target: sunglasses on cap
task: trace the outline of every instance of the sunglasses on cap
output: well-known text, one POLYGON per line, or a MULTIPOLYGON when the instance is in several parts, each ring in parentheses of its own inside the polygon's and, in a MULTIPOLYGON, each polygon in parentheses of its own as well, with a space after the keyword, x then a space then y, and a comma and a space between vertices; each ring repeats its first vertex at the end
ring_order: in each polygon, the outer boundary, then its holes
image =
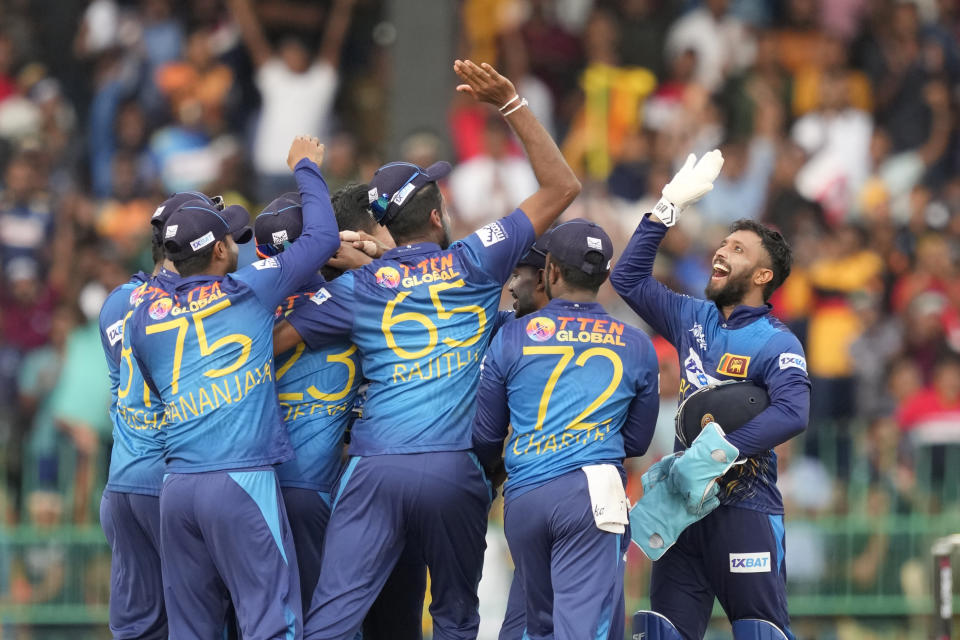
POLYGON ((376 215, 378 220, 385 216, 391 200, 395 194, 400 192, 416 178, 421 175, 426 175, 417 165, 405 162, 395 162, 385 165, 381 169, 394 166, 408 166, 415 169, 415 173, 409 177, 406 181, 391 194, 380 194, 377 199, 373 200, 369 205, 371 209, 376 215))
POLYGON ((276 244, 272 243, 262 244, 256 244, 256 253, 261 259, 265 259, 276 256, 282 253, 285 249, 291 245, 290 241, 285 241, 282 243, 276 244))

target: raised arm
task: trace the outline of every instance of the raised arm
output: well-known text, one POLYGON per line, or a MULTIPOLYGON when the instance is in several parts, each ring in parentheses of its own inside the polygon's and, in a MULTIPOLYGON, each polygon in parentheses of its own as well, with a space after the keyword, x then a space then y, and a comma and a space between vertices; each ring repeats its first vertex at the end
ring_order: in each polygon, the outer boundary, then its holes
POLYGON ((555 142, 518 95, 512 82, 486 63, 478 65, 469 60, 454 62, 454 70, 465 83, 457 86, 457 90, 469 94, 479 101, 491 104, 499 109, 520 140, 526 152, 540 189, 518 206, 529 219, 537 236, 545 232, 581 191, 581 186, 572 169, 568 166, 555 142))
POLYGON ((293 169, 301 195, 303 219, 303 228, 299 237, 281 254, 244 267, 233 274, 233 278, 247 284, 256 294, 262 304, 272 311, 286 297, 293 293, 331 257, 336 253, 340 246, 337 224, 331 204, 328 188, 320 173, 319 166, 323 161, 324 148, 315 137, 298 136, 291 145, 288 157, 288 165, 293 169))
POLYGON ((227 0, 228 7, 241 32, 241 36, 250 56, 254 66, 258 68, 268 61, 273 55, 272 49, 266 37, 252 5, 251 0, 227 0))
POLYGON ((331 7, 323 34, 320 49, 318 53, 318 61, 326 63, 335 69, 338 68, 342 49, 350 24, 354 0, 334 0, 331 7))

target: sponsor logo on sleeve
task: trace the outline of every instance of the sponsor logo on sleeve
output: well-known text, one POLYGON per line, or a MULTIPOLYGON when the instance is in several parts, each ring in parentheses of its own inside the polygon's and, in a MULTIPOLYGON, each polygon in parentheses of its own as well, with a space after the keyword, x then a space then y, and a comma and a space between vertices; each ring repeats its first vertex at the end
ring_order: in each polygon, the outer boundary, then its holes
POLYGON ((398 270, 389 266, 384 266, 379 268, 375 274, 376 282, 379 286, 392 289, 400 285, 400 274, 398 270))
POLYGON ((770 552, 760 552, 758 553, 729 553, 729 568, 731 573, 760 573, 771 572, 770 552))
POLYGON ((176 234, 178 229, 178 225, 167 225, 164 235, 165 239, 173 238, 176 234))
POLYGON ((274 244, 281 244, 288 241, 288 232, 284 229, 272 233, 272 239, 274 244))
POLYGON ((476 232, 482 243, 486 248, 506 239, 508 236, 505 229, 499 221, 484 226, 476 232))
POLYGON ((779 357, 779 368, 782 370, 793 367, 800 369, 805 372, 807 371, 806 361, 804 357, 798 354, 790 353, 782 353, 779 357))
POLYGON ((717 372, 723 374, 733 377, 743 378, 747 377, 748 368, 751 357, 725 353, 722 357, 717 367, 717 372))
POLYGON ((324 288, 320 288, 310 299, 314 304, 320 305, 327 300, 331 298, 331 294, 324 288))
POLYGON ((216 240, 212 231, 208 231, 207 233, 200 237, 190 242, 191 248, 195 251, 212 243, 216 240))
POLYGON ((122 339, 122 330, 123 320, 118 320, 107 328, 106 333, 110 346, 113 346, 122 339))
POLYGON ((526 332, 529 338, 537 342, 543 342, 549 339, 554 335, 556 328, 555 322, 551 318, 545 317, 535 317, 528 321, 526 328, 526 332))
POLYGON ((272 269, 279 268, 279 260, 275 257, 271 257, 259 261, 253 262, 252 265, 255 269, 259 270, 272 269))

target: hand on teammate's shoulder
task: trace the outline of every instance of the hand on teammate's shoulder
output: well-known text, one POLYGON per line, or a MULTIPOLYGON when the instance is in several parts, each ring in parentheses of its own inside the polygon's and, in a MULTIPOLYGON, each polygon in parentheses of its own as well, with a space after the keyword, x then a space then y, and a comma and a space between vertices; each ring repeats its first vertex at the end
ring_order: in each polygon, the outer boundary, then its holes
POLYGON ((324 145, 320 143, 319 138, 303 135, 295 137, 291 145, 288 154, 287 163, 290 169, 294 170, 299 161, 305 158, 310 160, 320 167, 322 163, 324 155, 324 145))

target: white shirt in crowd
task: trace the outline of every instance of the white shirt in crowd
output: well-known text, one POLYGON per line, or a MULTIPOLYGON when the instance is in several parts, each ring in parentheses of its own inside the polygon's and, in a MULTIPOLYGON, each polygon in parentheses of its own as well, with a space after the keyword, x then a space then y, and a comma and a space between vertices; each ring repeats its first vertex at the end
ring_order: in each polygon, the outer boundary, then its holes
POLYGON ((668 56, 672 58, 688 50, 693 50, 697 56, 697 63, 694 78, 697 83, 712 92, 720 89, 725 76, 749 66, 755 58, 756 49, 754 40, 740 20, 727 14, 718 20, 707 8, 702 7, 689 12, 679 19, 669 31, 665 48, 668 56))
POLYGON ((280 58, 271 58, 256 71, 255 81, 261 95, 262 105, 253 145, 253 166, 259 175, 285 175, 289 173, 286 161, 290 140, 301 134, 311 135, 323 138, 327 131, 338 82, 337 70, 325 62, 317 61, 303 74, 293 73, 280 58))
POLYGON ((480 226, 510 213, 524 200, 538 190, 536 178, 526 158, 510 157, 496 159, 490 156, 484 155, 475 157, 457 166, 452 173, 448 184, 453 203, 458 216, 463 222, 475 226, 480 226))
POLYGON ((870 165, 869 148, 873 127, 871 116, 865 112, 849 108, 836 113, 811 112, 800 118, 795 124, 791 133, 792 138, 808 155, 808 160, 798 173, 796 181, 797 190, 805 197, 819 202, 831 213, 835 215, 849 208, 864 181, 869 174, 870 165))

